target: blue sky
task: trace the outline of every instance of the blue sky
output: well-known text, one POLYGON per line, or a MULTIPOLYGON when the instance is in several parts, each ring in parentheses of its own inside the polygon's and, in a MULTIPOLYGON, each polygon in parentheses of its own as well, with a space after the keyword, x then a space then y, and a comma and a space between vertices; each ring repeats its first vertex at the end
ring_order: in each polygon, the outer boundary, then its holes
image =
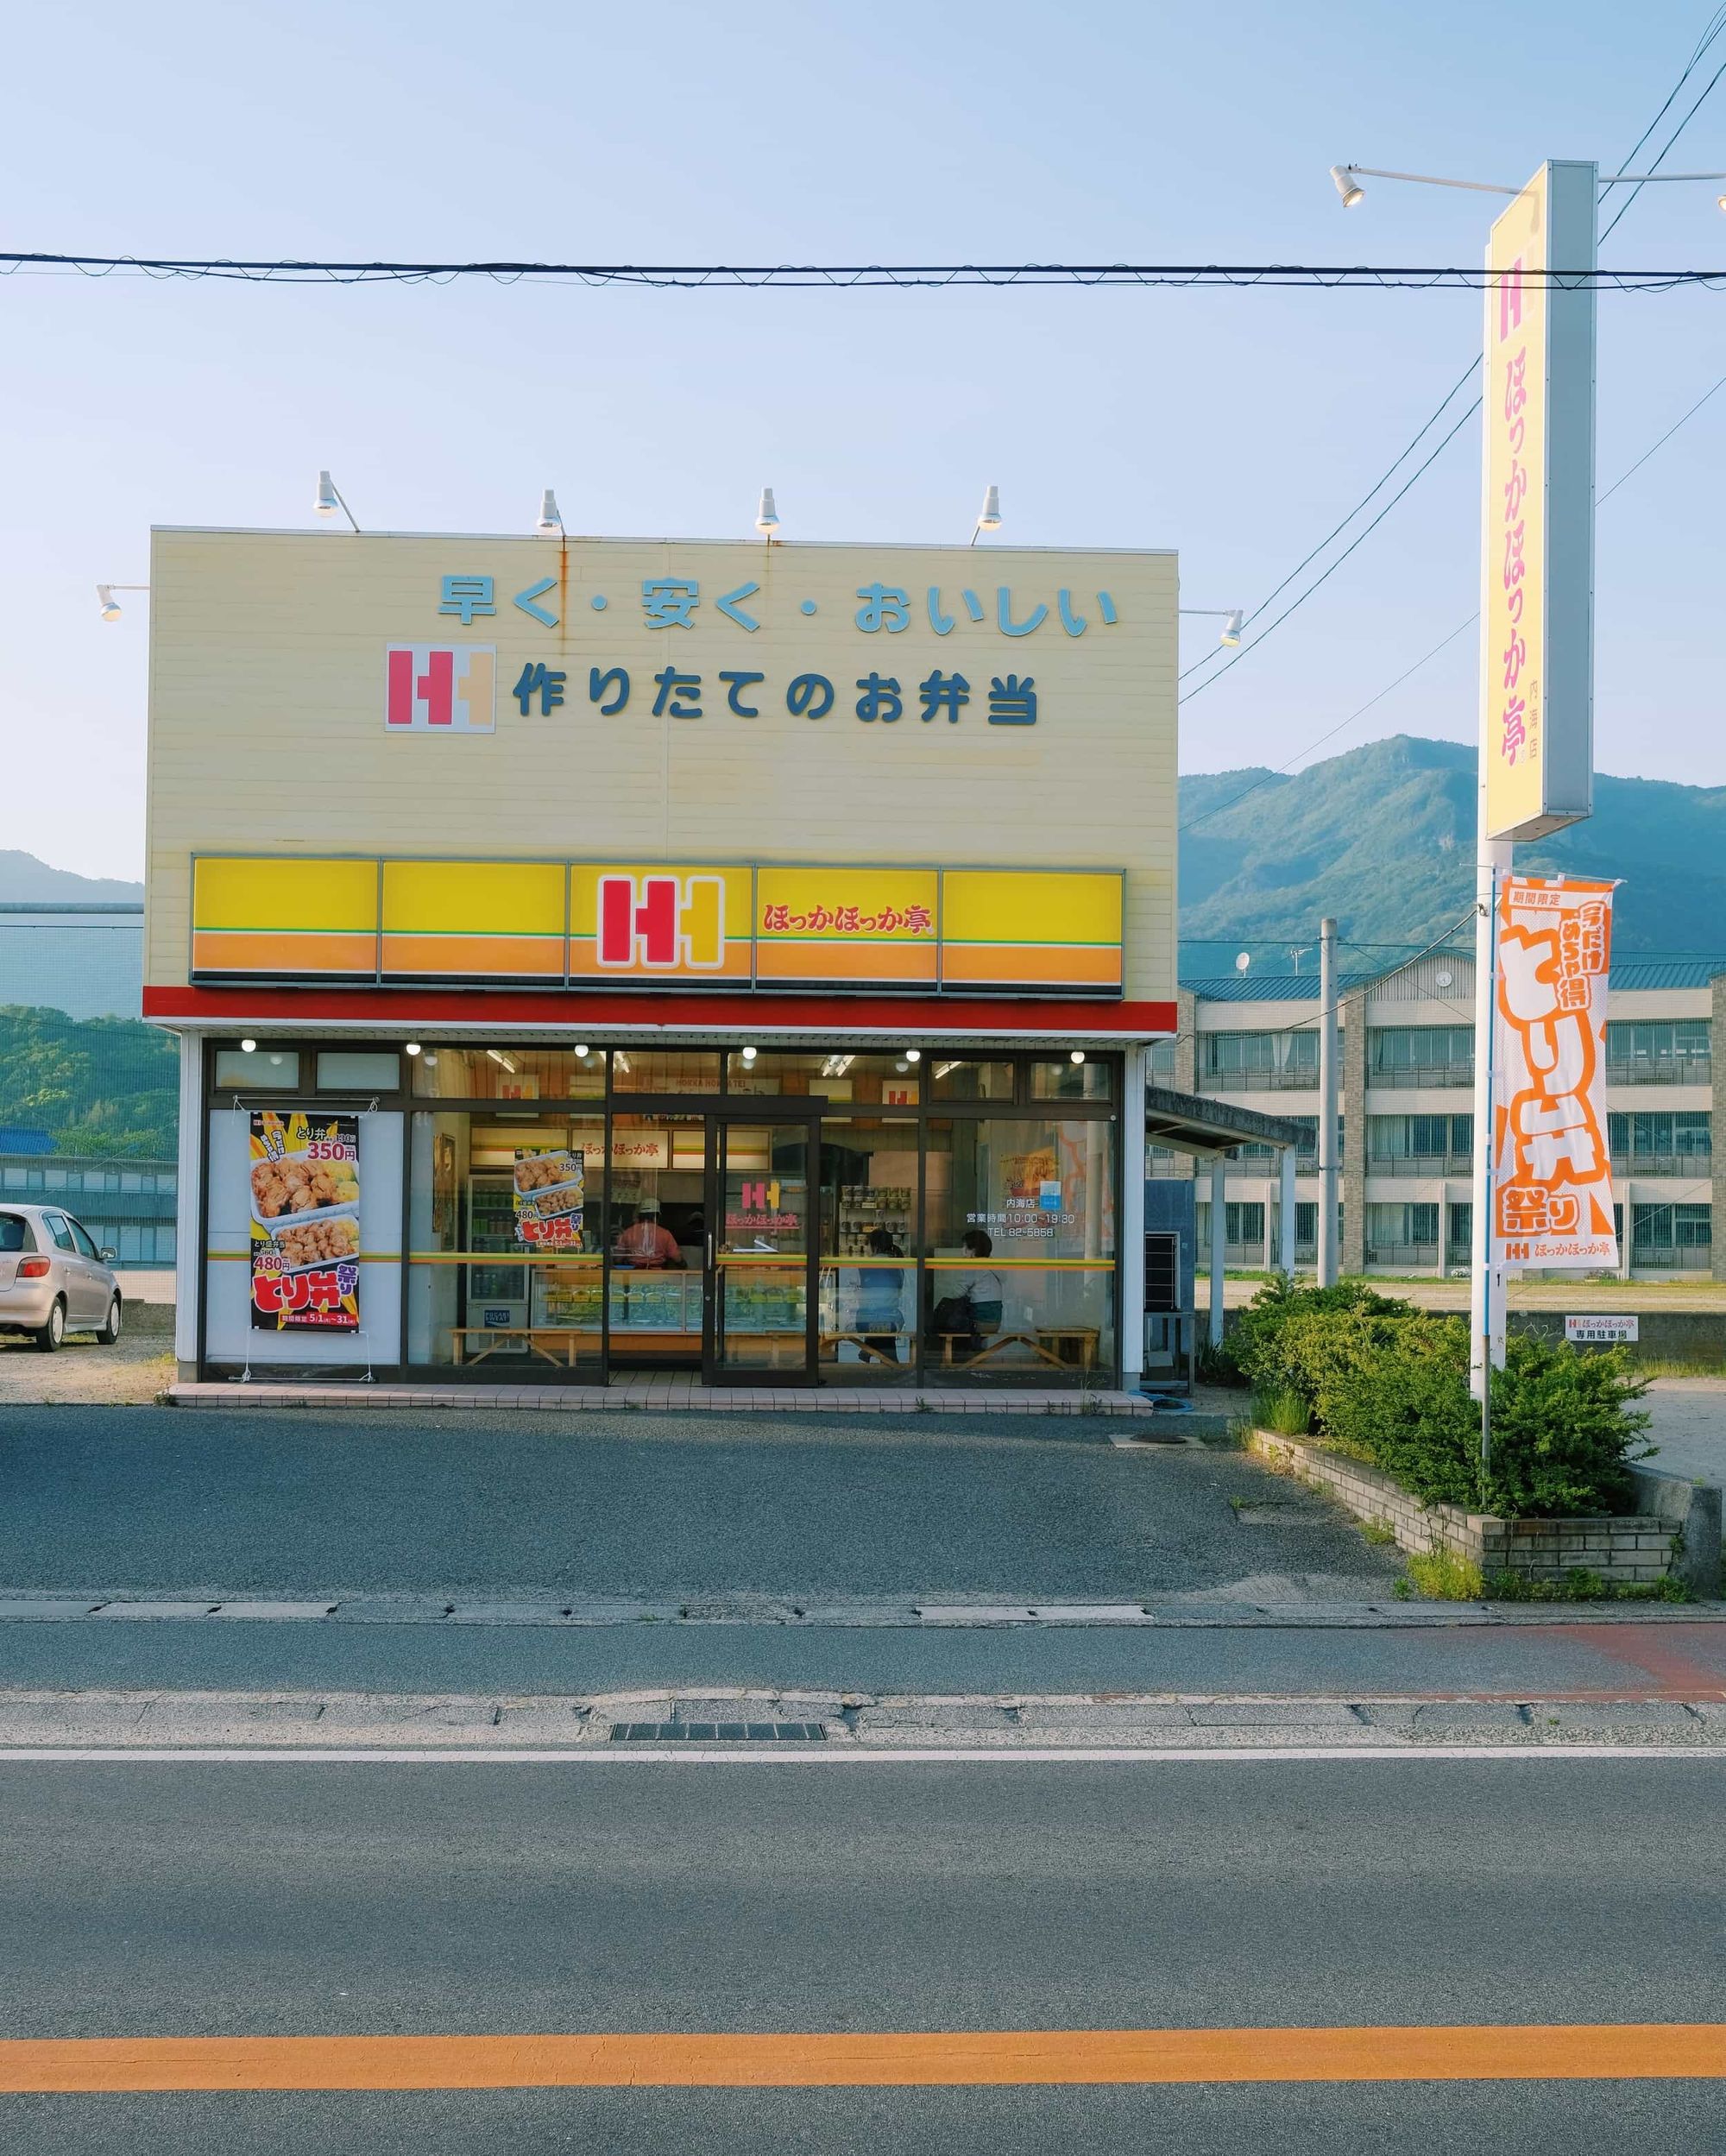
MULTIPOLYGON (((1594 157, 1612 170, 1665 98, 1712 10, 1711 0, 1628 9, 1608 0, 1234 7, 968 0, 569 6, 313 0, 292 10, 98 4, 23 11, 8 28, 7 245, 105 252, 747 261, 1017 259, 1477 262, 1490 199, 1380 184, 1345 217, 1326 174, 1337 160, 1518 183, 1546 155, 1594 157)), ((333 291, 28 275, 0 281, 0 386, 9 483, 0 530, 0 841, 89 873, 140 873, 146 642, 141 611, 102 626, 92 583, 143 580, 150 523, 306 525, 318 467, 331 466, 363 523, 400 529, 526 529, 549 482, 572 531, 742 533, 763 482, 776 485, 785 539, 962 539, 987 482, 998 482, 1012 541, 1178 546, 1187 606, 1254 605, 1373 481, 1462 370, 1479 338, 1475 295, 1201 292, 704 294, 482 287, 333 291)), ((1477 438, 1471 426, 1319 598, 1182 716, 1184 769, 1283 762, 1409 666, 1476 605, 1477 438)), ((1597 758, 1604 770, 1726 784, 1718 637, 1724 392, 1601 512, 1597 758)), ((1609 484, 1726 369, 1726 293, 1603 299, 1599 474, 1609 484)), ((1621 264, 1726 266, 1726 224, 1707 188, 1647 190, 1609 246, 1621 264)), ((1321 753, 1395 731, 1471 736, 1476 667, 1471 632, 1321 753)), ((1677 170, 1726 167, 1726 82, 1667 161, 1677 170)))

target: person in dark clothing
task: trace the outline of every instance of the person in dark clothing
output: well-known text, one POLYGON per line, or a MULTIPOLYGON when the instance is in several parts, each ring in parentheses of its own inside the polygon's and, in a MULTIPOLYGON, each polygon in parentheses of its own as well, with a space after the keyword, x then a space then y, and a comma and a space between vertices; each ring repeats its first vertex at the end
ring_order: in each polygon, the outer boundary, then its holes
MULTIPOLYGON (((982 1352, 986 1336, 999 1331, 1003 1314, 1004 1286, 1000 1274, 992 1267, 980 1266, 950 1277, 949 1291, 935 1304, 930 1322, 930 1346, 938 1349, 945 1348, 946 1336, 951 1336, 954 1356, 969 1358, 982 1352)), ((992 1255, 992 1240, 986 1232, 974 1227, 967 1230, 962 1239, 964 1251, 973 1259, 986 1259, 992 1255)))

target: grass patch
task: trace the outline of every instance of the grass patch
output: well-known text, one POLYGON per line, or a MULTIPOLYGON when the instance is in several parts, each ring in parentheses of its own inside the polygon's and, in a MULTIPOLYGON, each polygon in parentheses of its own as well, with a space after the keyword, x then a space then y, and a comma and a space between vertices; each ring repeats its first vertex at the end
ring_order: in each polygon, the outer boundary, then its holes
POLYGON ((1358 1522, 1363 1540, 1376 1547, 1395 1546, 1396 1539, 1395 1529, 1389 1522, 1365 1518, 1358 1522))
POLYGON ((1719 1359, 1685 1359, 1665 1357, 1651 1357, 1637 1360, 1635 1366, 1637 1376, 1644 1377, 1726 1377, 1726 1361, 1719 1359))
POLYGON ((1471 1601, 1483 1598, 1483 1583, 1480 1567, 1446 1550, 1408 1556, 1408 1571, 1414 1589, 1425 1598, 1446 1601, 1471 1601))
POLYGON ((1533 1579, 1510 1571, 1493 1574, 1486 1590, 1492 1599, 1521 1602, 1560 1603, 1630 1601, 1684 1604, 1694 1599, 1686 1582, 1672 1575, 1653 1583, 1613 1583, 1590 1568, 1575 1567, 1558 1579, 1533 1579))
POLYGON ((1257 1426, 1286 1437, 1306 1437, 1310 1430, 1310 1413, 1305 1399, 1290 1387, 1269 1390, 1255 1396, 1254 1413, 1257 1426))

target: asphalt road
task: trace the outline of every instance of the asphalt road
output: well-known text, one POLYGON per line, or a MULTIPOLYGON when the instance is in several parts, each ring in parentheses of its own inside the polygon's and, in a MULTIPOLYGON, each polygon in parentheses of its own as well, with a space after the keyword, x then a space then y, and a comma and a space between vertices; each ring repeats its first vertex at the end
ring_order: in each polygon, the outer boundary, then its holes
MULTIPOLYGON (((1726 2020, 1720 1762, 1408 1761, 1332 1764, 583 1767, 0 1764, 0 2020, 11 2037, 610 2031, 828 2031, 1726 2020)), ((1576 2149, 1720 2147, 1720 2084, 1624 2081, 1098 2088, 25 2096, 0 2100, 0 2134, 30 2155, 216 2156, 250 2144, 282 2156, 591 2151, 611 2156, 927 2151, 964 2156, 1180 2149, 1184 2156, 1382 2156, 1389 2147, 1567 2156, 1576 2149)))
POLYGON ((1402 1567, 1338 1514, 1238 1453, 1177 1449, 1120 1452, 1107 1441, 1118 1425, 1081 1418, 702 1416, 182 1411, 65 1406, 9 1410, 0 1430, 0 1585, 272 1592, 526 1586, 643 1597, 748 1591, 800 1595, 968 1592, 1071 1599, 1211 1589, 1261 1578, 1329 1599, 1383 1594, 1402 1567), (1242 1518, 1231 1498, 1286 1507, 1283 1519, 1242 1518))

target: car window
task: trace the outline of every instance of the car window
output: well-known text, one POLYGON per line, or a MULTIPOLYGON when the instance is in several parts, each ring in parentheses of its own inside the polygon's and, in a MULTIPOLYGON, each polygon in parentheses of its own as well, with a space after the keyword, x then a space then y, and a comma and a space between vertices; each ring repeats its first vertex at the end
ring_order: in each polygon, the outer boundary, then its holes
POLYGON ((34 1240, 26 1220, 21 1215, 0 1213, 0 1253, 28 1251, 34 1247, 34 1240))
POLYGON ((101 1262, 99 1251, 89 1233, 77 1220, 69 1220, 68 1223, 75 1239, 79 1251, 86 1258, 98 1263, 101 1262))
POLYGON ((55 1245, 62 1251, 75 1254, 77 1246, 67 1221, 58 1214, 46 1213, 42 1216, 55 1245))

